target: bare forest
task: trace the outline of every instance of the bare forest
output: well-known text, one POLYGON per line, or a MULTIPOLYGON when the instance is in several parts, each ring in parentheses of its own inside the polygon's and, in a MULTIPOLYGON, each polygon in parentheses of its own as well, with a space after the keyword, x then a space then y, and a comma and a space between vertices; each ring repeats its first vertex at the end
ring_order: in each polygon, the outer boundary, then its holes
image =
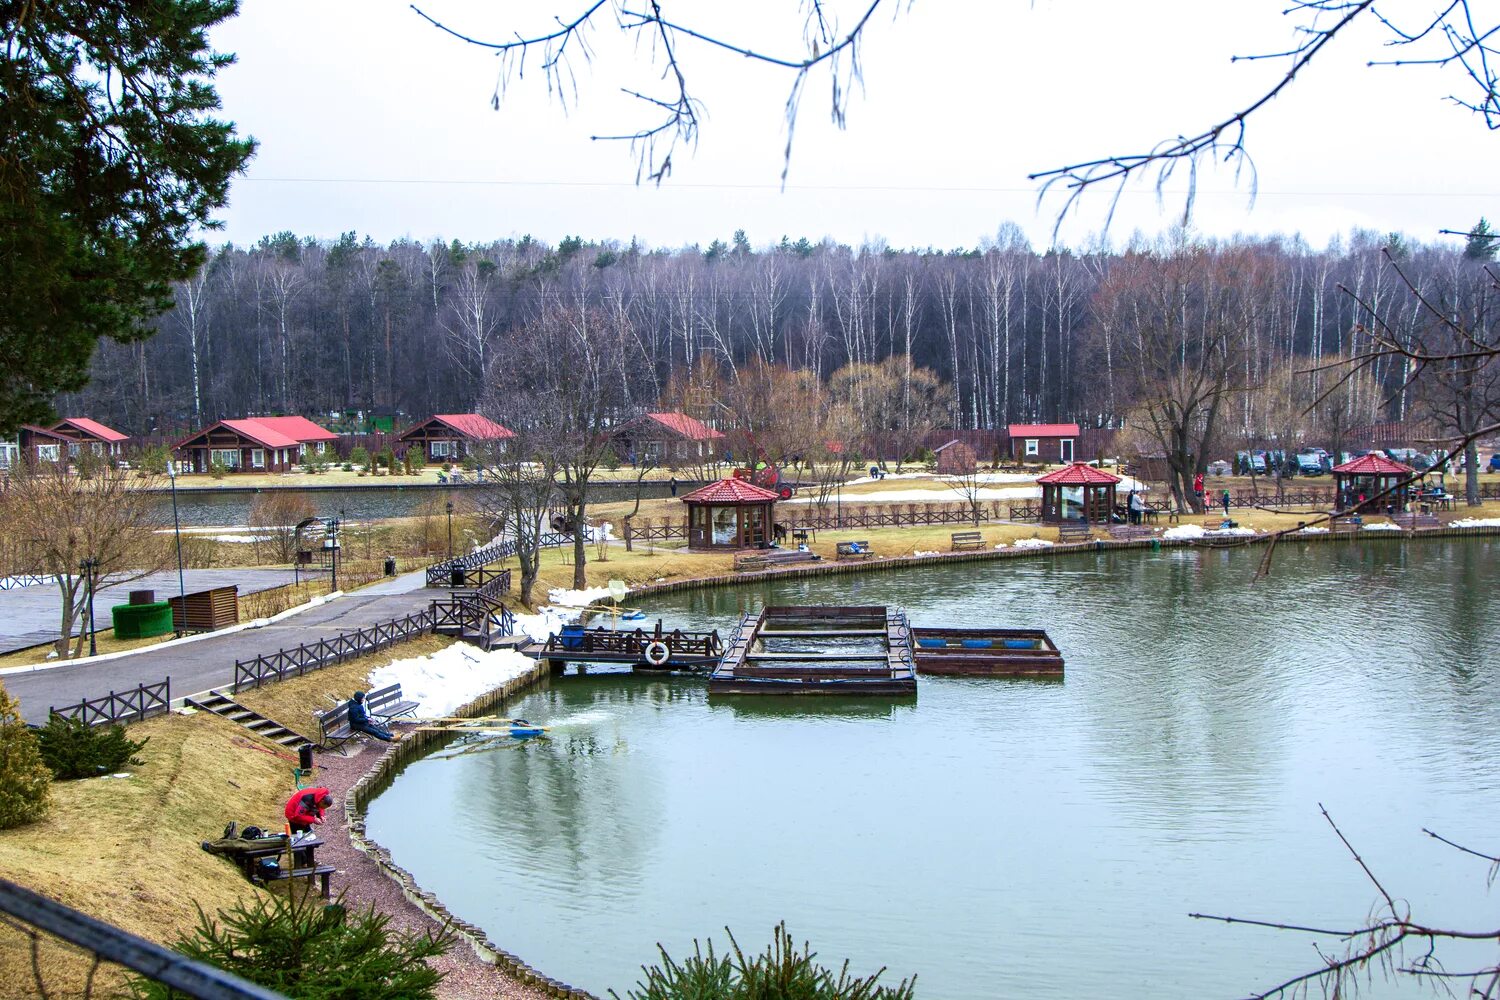
MULTIPOLYGON (((837 383, 839 370, 885 370, 903 387, 895 399, 852 400, 860 425, 896 434, 915 425, 980 428, 1065 419, 1096 427, 1134 426, 1202 461, 1202 440, 1229 443, 1262 437, 1283 420, 1284 393, 1256 391, 1369 350, 1362 331, 1418 341, 1433 318, 1420 299, 1485 320, 1493 283, 1480 259, 1456 249, 1417 247, 1396 236, 1361 232, 1319 251, 1295 239, 1204 242, 1186 237, 1110 250, 1037 252, 1008 224, 993 242, 973 250, 907 250, 790 240, 756 249, 745 236, 671 251, 569 238, 554 247, 526 238, 471 245, 399 241, 385 247, 348 233, 332 244, 281 233, 247 249, 227 245, 211 253, 199 275, 175 287, 176 307, 158 319, 156 336, 132 344, 101 343, 87 388, 57 401, 60 410, 93 416, 132 434, 169 436, 220 418, 263 413, 330 414, 355 410, 418 418, 434 412, 468 412, 485 404, 544 317, 554 309, 583 310, 622 330, 622 408, 682 404, 696 385, 712 397, 738 382, 794 372, 812 392, 837 383), (937 400, 939 413, 902 413, 937 400)), ((1337 428, 1441 415, 1444 401, 1419 397, 1410 357, 1378 351, 1353 385, 1333 396, 1337 428)), ((1298 376, 1314 391, 1338 376, 1298 376)))

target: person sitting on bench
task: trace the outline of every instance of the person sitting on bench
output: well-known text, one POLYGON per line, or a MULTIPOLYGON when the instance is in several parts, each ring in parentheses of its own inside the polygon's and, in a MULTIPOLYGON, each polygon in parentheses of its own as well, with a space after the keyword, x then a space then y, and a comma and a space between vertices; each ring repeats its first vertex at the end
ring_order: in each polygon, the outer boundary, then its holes
POLYGON ((324 812, 333 805, 333 799, 329 790, 325 786, 297 791, 287 802, 284 813, 290 827, 294 833, 306 833, 311 831, 312 825, 324 823, 324 812))
POLYGON ((373 721, 364 702, 365 696, 364 691, 356 691, 348 704, 348 717, 350 730, 356 733, 363 733, 385 742, 395 741, 395 736, 387 728, 373 721))

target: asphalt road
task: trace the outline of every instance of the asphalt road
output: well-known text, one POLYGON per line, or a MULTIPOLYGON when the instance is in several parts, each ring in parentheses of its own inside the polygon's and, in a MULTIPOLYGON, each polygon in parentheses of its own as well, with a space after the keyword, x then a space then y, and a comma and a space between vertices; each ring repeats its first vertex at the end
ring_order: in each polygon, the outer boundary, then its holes
MULTIPOLYGON (((48 583, 0 592, 0 653, 56 640, 59 634, 62 600, 57 585, 48 583)), ((188 593, 237 584, 241 595, 278 587, 293 582, 293 571, 277 569, 190 569, 183 572, 183 583, 188 593)), ((169 572, 156 573, 130 583, 100 587, 95 596, 95 613, 101 629, 111 628, 110 607, 129 602, 129 591, 154 590, 159 601, 179 594, 179 579, 175 569, 169 572)))
POLYGON ((431 600, 448 595, 447 590, 428 590, 423 587, 424 575, 420 570, 367 588, 260 628, 201 638, 191 642, 149 648, 136 653, 93 662, 86 660, 26 672, 8 673, 0 678, 6 690, 19 699, 23 717, 29 722, 45 723, 50 707, 70 704, 170 678, 173 699, 232 683, 236 659, 246 659, 407 615, 426 608, 431 600))

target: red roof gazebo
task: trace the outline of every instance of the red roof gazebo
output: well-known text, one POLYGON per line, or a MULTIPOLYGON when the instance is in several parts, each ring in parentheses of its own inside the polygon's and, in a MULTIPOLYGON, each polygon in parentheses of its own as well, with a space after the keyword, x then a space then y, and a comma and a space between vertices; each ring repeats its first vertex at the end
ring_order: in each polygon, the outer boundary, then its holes
MULTIPOLYGON (((1334 467, 1332 471, 1340 510, 1364 509, 1369 499, 1417 475, 1416 469, 1378 454, 1371 453, 1334 467)), ((1407 502, 1404 487, 1373 503, 1372 507, 1393 507, 1398 510, 1407 502)))
POLYGON ((1040 519, 1044 522, 1058 522, 1076 520, 1109 524, 1114 507, 1116 485, 1122 481, 1120 477, 1083 463, 1076 463, 1038 478, 1037 483, 1042 487, 1042 503, 1040 519))
POLYGON ((774 505, 780 494, 737 478, 728 478, 710 484, 682 497, 689 511, 688 549, 735 549, 761 547, 772 536, 774 521, 774 505))

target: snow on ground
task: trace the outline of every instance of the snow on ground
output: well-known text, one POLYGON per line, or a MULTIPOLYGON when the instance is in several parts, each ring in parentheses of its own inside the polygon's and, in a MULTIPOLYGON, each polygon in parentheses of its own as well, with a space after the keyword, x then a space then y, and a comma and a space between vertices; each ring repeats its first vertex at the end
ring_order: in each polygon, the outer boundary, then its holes
POLYGON ((1327 533, 1329 532, 1329 528, 1319 525, 1305 526, 1298 531, 1301 533, 1310 534, 1327 533))
POLYGON ((879 481, 883 479, 895 480, 902 479, 914 479, 931 478, 931 474, 926 472, 917 472, 913 473, 888 473, 880 478, 865 476, 845 481, 844 485, 850 486, 879 481))
POLYGON ((553 605, 564 605, 579 608, 612 598, 611 590, 607 587, 595 587, 582 590, 549 589, 548 599, 553 605))
POLYGON ((1398 531, 1402 530, 1399 525, 1386 522, 1363 524, 1362 529, 1366 531, 1398 531))
POLYGON ((1054 543, 1046 539, 1032 538, 1018 539, 1013 543, 1013 547, 1019 549, 1036 549, 1052 547, 1054 543))
POLYGON ((940 553, 932 551, 917 550, 913 552, 913 556, 918 557, 923 557, 939 555, 940 553))
POLYGON ((1244 526, 1205 530, 1202 526, 1189 524, 1170 528, 1162 533, 1162 538, 1175 540, 1196 539, 1208 536, 1220 537, 1231 536, 1252 536, 1256 534, 1255 530, 1244 526))
POLYGON ((456 643, 428 656, 398 660, 372 671, 368 682, 372 689, 400 682, 404 698, 418 702, 417 715, 427 717, 449 716, 461 706, 529 670, 535 662, 513 650, 483 651, 463 643, 456 643))
POLYGON ((1464 519, 1451 522, 1448 527, 1466 528, 1489 527, 1500 527, 1500 518, 1466 518, 1464 519))
POLYGON ((548 607, 541 607, 535 615, 515 615, 515 627, 534 641, 543 642, 551 636, 560 632, 564 624, 576 619, 582 612, 572 611, 564 611, 548 607))
MULTIPOLYGON (((888 490, 844 495, 841 502, 845 505, 854 505, 896 502, 919 502, 950 503, 967 502, 968 496, 951 489, 910 490, 888 490)), ((1040 487, 1021 486, 1008 488, 979 488, 975 491, 977 500, 992 500, 1026 498, 1036 498, 1040 496, 1040 487)), ((816 497, 795 497, 781 503, 786 504, 816 503, 816 497)))

